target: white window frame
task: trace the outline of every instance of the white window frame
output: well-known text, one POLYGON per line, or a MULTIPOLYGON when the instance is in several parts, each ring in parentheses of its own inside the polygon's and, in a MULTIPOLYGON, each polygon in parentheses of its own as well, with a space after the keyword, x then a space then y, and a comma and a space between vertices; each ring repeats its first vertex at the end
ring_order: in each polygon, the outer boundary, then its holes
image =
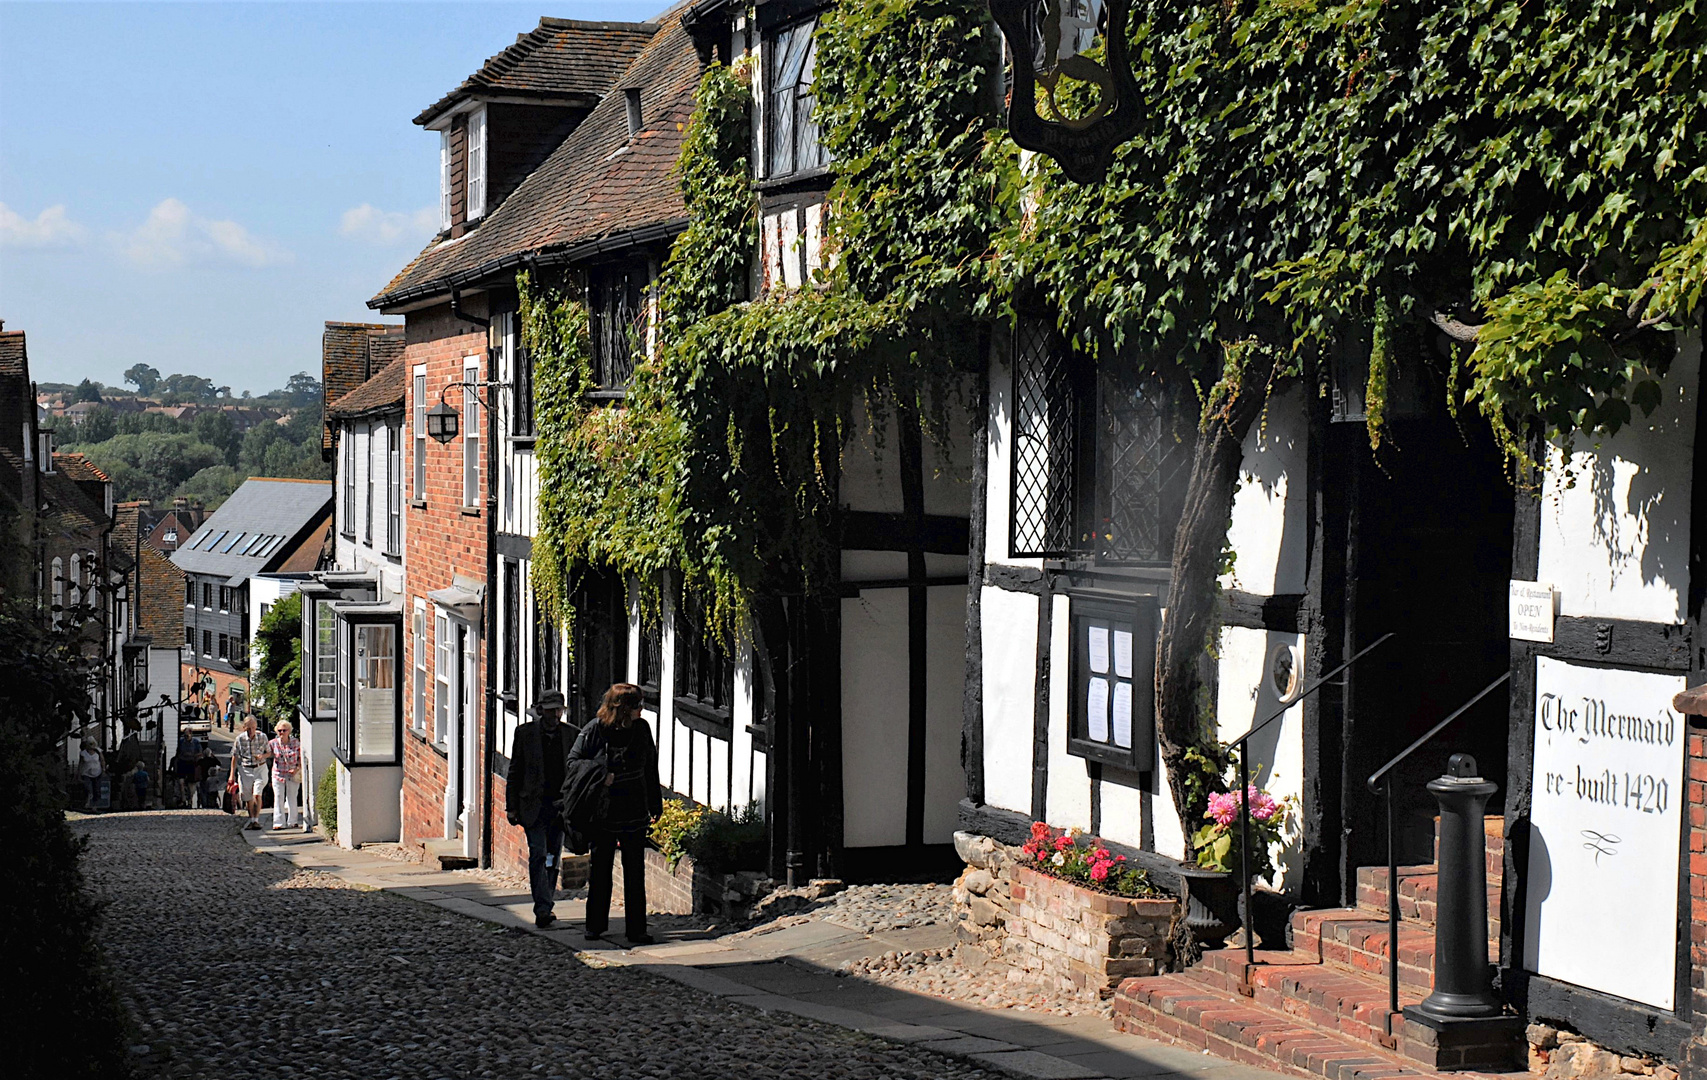
POLYGON ((448 613, 441 609, 434 612, 436 651, 434 669, 435 695, 434 722, 431 738, 440 745, 445 745, 447 729, 455 714, 452 704, 452 696, 460 661, 457 652, 454 626, 448 613))
POLYGON ((365 445, 362 457, 365 467, 364 485, 366 506, 364 528, 364 543, 371 548, 374 544, 375 530, 375 464, 374 460, 375 442, 373 435, 374 425, 368 424, 363 441, 365 445))
POLYGON ((480 506, 481 408, 477 386, 480 376, 479 357, 465 357, 463 369, 463 408, 462 427, 463 451, 463 507, 472 508, 480 506))
POLYGON ((425 365, 416 365, 413 370, 413 399, 412 403, 413 425, 413 461, 412 492, 415 499, 424 503, 426 499, 425 465, 427 436, 426 425, 427 370, 425 365))
POLYGON ((385 423, 386 441, 386 492, 387 514, 385 551, 391 555, 400 555, 402 546, 402 474, 401 423, 385 423))
POLYGON ((487 111, 483 106, 468 114, 465 139, 466 153, 466 216, 469 221, 474 221, 484 216, 487 210, 486 200, 487 128, 487 111))
POLYGON ((414 605, 412 620, 413 637, 412 660, 412 702, 411 729, 423 735, 426 731, 426 705, 428 638, 428 622, 425 599, 417 598, 414 605))
POLYGON ((450 132, 446 129, 439 132, 440 138, 440 232, 450 230, 452 220, 452 185, 451 181, 452 165, 452 158, 450 132))
POLYGON ((342 505, 342 520, 340 524, 339 532, 351 540, 356 536, 355 493, 355 459, 353 430, 342 433, 341 437, 342 449, 340 456, 343 462, 342 505))

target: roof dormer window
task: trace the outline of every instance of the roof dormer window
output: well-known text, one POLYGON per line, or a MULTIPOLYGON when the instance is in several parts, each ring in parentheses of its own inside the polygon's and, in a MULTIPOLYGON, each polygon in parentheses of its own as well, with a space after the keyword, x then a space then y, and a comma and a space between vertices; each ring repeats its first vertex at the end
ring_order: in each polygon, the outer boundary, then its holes
POLYGON ((642 125, 641 98, 641 88, 629 88, 624 90, 626 102, 628 135, 631 139, 639 133, 642 125))
POLYGON ((482 217, 486 211, 486 180, 487 112, 483 106, 469 114, 467 122, 467 198, 466 217, 471 221, 482 217))

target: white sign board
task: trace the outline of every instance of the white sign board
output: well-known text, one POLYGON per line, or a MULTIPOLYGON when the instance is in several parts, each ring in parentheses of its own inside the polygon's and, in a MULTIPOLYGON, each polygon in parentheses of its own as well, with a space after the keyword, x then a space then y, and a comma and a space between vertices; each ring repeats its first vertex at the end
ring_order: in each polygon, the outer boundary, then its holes
POLYGON ((1525 968, 1539 974, 1667 1010, 1675 1008, 1680 841, 1684 802, 1684 722, 1670 709, 1673 696, 1685 688, 1685 677, 1587 667, 1543 657, 1537 659, 1532 804, 1527 892, 1525 968))
POLYGON ((1550 643, 1554 640, 1555 591, 1550 584, 1512 579, 1509 583, 1509 638, 1550 643))

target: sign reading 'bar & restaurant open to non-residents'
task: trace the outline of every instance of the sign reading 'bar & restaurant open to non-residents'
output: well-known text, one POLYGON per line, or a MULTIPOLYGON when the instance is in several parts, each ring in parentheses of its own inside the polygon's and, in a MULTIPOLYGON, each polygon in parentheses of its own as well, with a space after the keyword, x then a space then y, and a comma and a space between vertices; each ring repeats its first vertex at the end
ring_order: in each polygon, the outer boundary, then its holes
POLYGON ((1684 798, 1684 723, 1671 709, 1672 696, 1685 688, 1685 677, 1589 667, 1543 657, 1537 659, 1532 803, 1524 967, 1539 974, 1667 1010, 1675 1008, 1679 860, 1684 798))

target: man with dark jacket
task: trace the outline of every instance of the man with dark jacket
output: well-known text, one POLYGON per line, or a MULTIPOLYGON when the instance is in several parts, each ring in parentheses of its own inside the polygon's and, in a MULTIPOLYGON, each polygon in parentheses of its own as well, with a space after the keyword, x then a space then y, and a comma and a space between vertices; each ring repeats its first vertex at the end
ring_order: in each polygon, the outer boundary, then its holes
POLYGON ((568 756, 579 730, 561 721, 565 702, 562 693, 548 689, 527 712, 534 719, 519 726, 514 737, 507 780, 506 817, 511 824, 524 827, 529 847, 529 876, 537 927, 546 928, 556 921, 554 906, 563 834, 559 802, 568 756))

